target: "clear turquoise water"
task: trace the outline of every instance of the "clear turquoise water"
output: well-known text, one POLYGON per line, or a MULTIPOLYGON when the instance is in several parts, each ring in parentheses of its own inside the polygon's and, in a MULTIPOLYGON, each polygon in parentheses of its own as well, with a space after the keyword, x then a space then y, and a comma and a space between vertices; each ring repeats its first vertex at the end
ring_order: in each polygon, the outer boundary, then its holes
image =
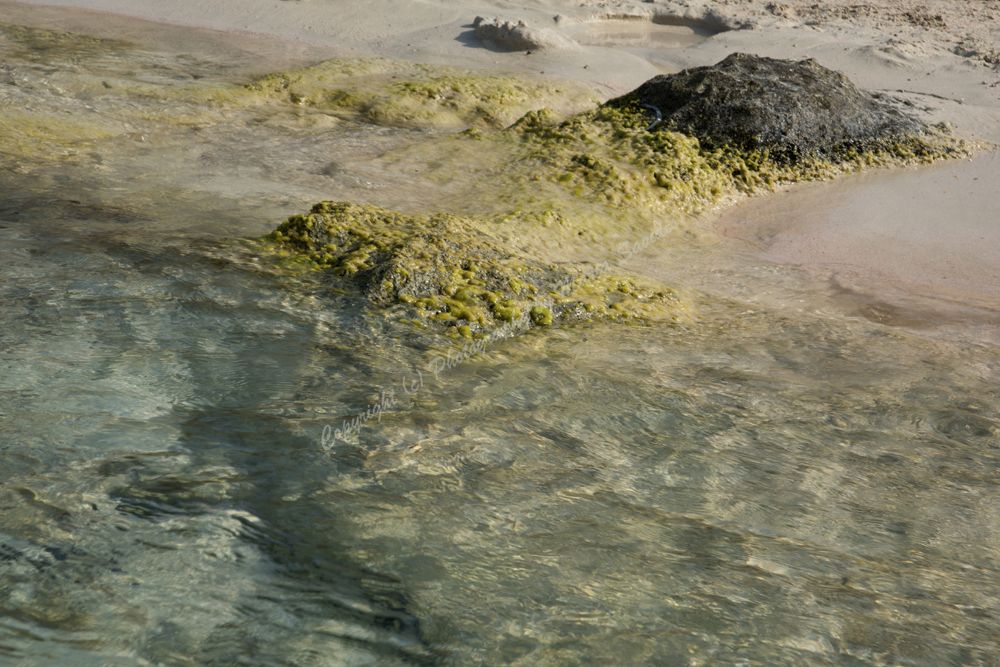
MULTIPOLYGON (((971 326, 913 328, 880 325, 790 269, 763 265, 721 249, 664 244, 635 266, 675 284, 695 302, 699 321, 680 328, 589 326, 530 331, 433 378, 425 369, 452 343, 312 281, 274 277, 215 243, 224 234, 256 235, 323 195, 361 196, 380 185, 367 174, 331 182, 322 165, 413 141, 412 133, 345 124, 325 133, 253 126, 238 120, 197 134, 116 138, 81 149, 72 160, 4 168, 0 186, 0 664, 21 665, 999 665, 1000 420, 1000 355, 988 331, 971 326), (346 440, 324 448, 319 435, 377 402, 383 388, 394 388, 399 404, 346 440), (400 383, 423 371, 421 391, 407 396, 400 383)), ((404 185, 388 199, 422 196, 404 185)))

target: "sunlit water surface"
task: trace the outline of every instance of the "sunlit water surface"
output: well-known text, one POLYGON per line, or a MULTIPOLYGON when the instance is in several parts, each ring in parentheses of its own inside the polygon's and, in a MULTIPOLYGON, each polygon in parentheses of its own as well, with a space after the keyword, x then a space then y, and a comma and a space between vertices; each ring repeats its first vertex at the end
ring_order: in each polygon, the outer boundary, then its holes
MULTIPOLYGON (((434 377, 427 366, 453 343, 334 291, 322 280, 280 278, 218 250, 220 236, 260 234, 318 198, 373 199, 396 204, 434 198, 397 174, 364 174, 365 156, 416 142, 419 133, 338 122, 326 130, 236 117, 197 131, 129 134, 74 147, 66 159, 5 162, 0 191, 0 663, 15 665, 899 665, 998 665, 1000 536, 1000 357, 990 337, 973 329, 893 328, 861 315, 789 269, 756 263, 716 248, 661 244, 636 265, 677 286, 695 301, 699 321, 677 328, 594 325, 530 331, 434 377), (320 433, 365 410, 391 389, 398 404, 345 440, 324 449, 320 433)), ((31 63, 19 65, 18 93, 54 107, 79 103, 79 95, 47 93, 31 63)))

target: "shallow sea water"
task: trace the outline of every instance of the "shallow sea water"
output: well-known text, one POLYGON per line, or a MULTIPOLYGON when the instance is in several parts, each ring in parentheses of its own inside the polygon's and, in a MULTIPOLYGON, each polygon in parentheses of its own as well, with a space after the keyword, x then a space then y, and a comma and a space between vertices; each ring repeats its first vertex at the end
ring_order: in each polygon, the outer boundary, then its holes
MULTIPOLYGON (((322 197, 420 207, 436 197, 422 182, 367 160, 394 148, 416 151, 423 134, 338 121, 323 129, 296 117, 268 123, 239 113, 187 132, 161 131, 130 106, 128 132, 71 147, 65 157, 6 160, 0 181, 0 665, 998 665, 1000 628, 1000 354, 989 330, 888 327, 790 269, 743 258, 708 243, 666 239, 631 266, 679 287, 696 305, 697 322, 672 328, 598 325, 531 330, 435 376, 427 368, 454 343, 330 290, 322 279, 279 277, 218 248, 225 235, 257 236, 322 197), (363 411, 391 389, 397 405, 326 450, 320 434, 363 411)), ((106 111, 144 102, 88 99, 47 88, 58 53, 35 65, 23 56, 4 100, 25 94, 45 110, 90 103, 106 111)), ((73 61, 75 82, 98 66, 85 58, 73 61)), ((131 68, 161 57, 129 55, 131 68)))

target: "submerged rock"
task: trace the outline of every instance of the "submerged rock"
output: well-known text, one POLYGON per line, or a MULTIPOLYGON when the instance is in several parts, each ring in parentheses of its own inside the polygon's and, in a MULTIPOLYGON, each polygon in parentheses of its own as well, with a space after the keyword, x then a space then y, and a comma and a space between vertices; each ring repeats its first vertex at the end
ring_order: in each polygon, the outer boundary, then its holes
POLYGON ((448 326, 467 337, 520 321, 538 326, 550 325, 556 320, 629 319, 674 321, 685 308, 672 290, 605 273, 609 267, 557 267, 509 252, 487 235, 475 220, 451 215, 422 216, 404 214, 377 207, 341 202, 320 202, 306 215, 293 216, 264 239, 282 255, 307 264, 308 268, 329 272, 342 278, 373 305, 409 304, 416 309, 415 314, 448 326))
POLYGON ((856 87, 843 74, 823 67, 814 60, 779 60, 735 52, 716 65, 688 69, 676 74, 657 76, 627 95, 608 102, 610 106, 621 107, 637 104, 654 106, 662 113, 663 121, 658 127, 693 135, 708 149, 734 147, 748 151, 767 150, 770 158, 775 161, 794 162, 804 157, 838 160, 849 154, 890 149, 892 144, 921 131, 923 127, 919 122, 856 87))

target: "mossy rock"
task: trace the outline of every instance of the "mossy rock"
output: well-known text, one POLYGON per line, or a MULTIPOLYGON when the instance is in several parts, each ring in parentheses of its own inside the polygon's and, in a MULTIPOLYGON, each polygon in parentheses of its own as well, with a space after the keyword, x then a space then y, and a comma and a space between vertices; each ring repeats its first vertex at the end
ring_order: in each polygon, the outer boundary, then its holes
MULTIPOLYGON (((977 145, 950 136, 947 129, 923 126, 874 100, 866 121, 832 120, 825 126, 818 120, 820 112, 798 108, 775 120, 779 114, 762 113, 759 119, 741 111, 741 104, 753 109, 758 103, 753 79, 730 85, 734 98, 718 101, 723 108, 717 112, 698 99, 679 107, 675 118, 667 115, 674 103, 665 97, 671 77, 655 77, 634 92, 589 111, 561 120, 545 110, 528 113, 510 128, 494 135, 496 141, 520 141, 526 152, 507 173, 516 174, 498 188, 503 202, 520 209, 520 200, 541 201, 549 215, 602 229, 611 224, 621 228, 643 219, 648 224, 733 203, 744 196, 770 192, 782 184, 825 179, 870 168, 925 164, 938 159, 970 155, 977 145), (662 105, 666 121, 650 129, 653 113, 643 106, 651 101, 662 105), (775 128, 742 132, 758 122, 775 128), (685 121, 689 114, 699 115, 698 123, 685 121)), ((840 74, 826 70, 828 81, 837 81, 867 99, 840 74)), ((757 59, 795 68, 801 65, 810 73, 819 65, 757 59)), ((787 101, 793 107, 803 91, 796 91, 792 76, 787 101)), ((708 84, 703 89, 705 99, 715 100, 708 84)), ((829 109, 842 108, 843 99, 829 103, 829 109)), ((743 62, 739 53, 722 62, 743 62)), ((531 217, 521 209, 517 218, 528 221, 531 217)), ((825 103, 813 100, 813 106, 824 110, 825 103)), ((737 76, 729 70, 723 78, 737 76)), ((867 102, 855 100, 858 108, 867 102)))
POLYGON ((627 95, 607 103, 614 107, 624 107, 636 104, 655 106, 662 114, 662 124, 655 129, 678 131, 696 137, 706 149, 737 147, 746 151, 768 151, 771 160, 791 162, 810 156, 836 160, 847 154, 889 148, 895 143, 909 141, 926 129, 916 120, 857 87, 843 74, 823 67, 814 60, 781 60, 735 52, 715 65, 688 69, 676 74, 657 76, 627 95))
POLYGON ((319 202, 308 214, 293 216, 262 240, 276 255, 288 257, 312 270, 325 272, 352 284, 359 294, 375 305, 407 304, 417 309, 419 316, 453 328, 464 337, 516 322, 546 327, 558 321, 594 320, 676 321, 686 314, 686 306, 671 289, 576 266, 554 266, 528 257, 512 254, 490 237, 485 222, 451 215, 409 215, 381 208, 342 202, 319 202))

